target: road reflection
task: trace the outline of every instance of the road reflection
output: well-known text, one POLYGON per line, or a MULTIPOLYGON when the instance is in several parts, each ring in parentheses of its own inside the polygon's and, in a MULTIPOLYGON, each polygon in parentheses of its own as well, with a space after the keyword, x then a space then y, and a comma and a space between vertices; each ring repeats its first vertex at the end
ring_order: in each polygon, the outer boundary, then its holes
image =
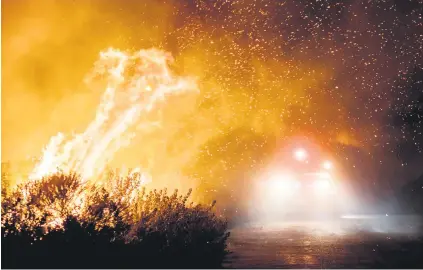
POLYGON ((224 267, 237 268, 410 268, 423 267, 423 257, 420 253, 423 249, 423 239, 421 234, 406 232, 400 233, 389 230, 382 232, 373 229, 369 226, 360 227, 359 225, 350 227, 343 227, 341 222, 336 223, 318 222, 280 222, 268 224, 245 224, 232 230, 228 248, 233 252, 229 257, 224 267))

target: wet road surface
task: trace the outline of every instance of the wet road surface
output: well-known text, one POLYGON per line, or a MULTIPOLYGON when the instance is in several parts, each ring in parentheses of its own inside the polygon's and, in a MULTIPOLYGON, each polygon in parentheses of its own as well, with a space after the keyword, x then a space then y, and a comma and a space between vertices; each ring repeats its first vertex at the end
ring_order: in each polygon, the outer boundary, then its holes
POLYGON ((268 225, 258 224, 240 226, 232 230, 228 247, 231 252, 224 266, 228 268, 423 268, 423 239, 421 234, 412 233, 384 232, 369 230, 361 230, 341 229, 339 224, 326 225, 321 223, 277 223, 268 225))

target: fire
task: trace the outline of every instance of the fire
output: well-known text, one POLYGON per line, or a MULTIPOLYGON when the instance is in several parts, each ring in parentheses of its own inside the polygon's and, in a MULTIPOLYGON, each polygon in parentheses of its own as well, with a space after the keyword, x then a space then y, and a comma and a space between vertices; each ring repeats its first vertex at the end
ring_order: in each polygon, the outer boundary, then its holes
MULTIPOLYGON (((135 135, 134 129, 142 125, 141 121, 142 115, 148 113, 158 106, 160 102, 164 100, 167 95, 183 93, 187 91, 197 91, 196 81, 192 78, 177 76, 171 72, 169 65, 173 60, 169 53, 156 49, 141 50, 132 54, 114 49, 109 49, 100 53, 99 60, 95 63, 93 73, 90 78, 106 78, 107 85, 97 109, 95 118, 88 126, 84 132, 67 139, 64 134, 60 133, 53 137, 45 148, 42 157, 30 175, 30 180, 34 181, 59 172, 67 173, 74 172, 79 173, 84 181, 98 177, 111 160, 117 151, 123 147, 128 146, 135 135)), ((130 174, 137 174, 140 181, 144 182, 148 180, 147 176, 143 175, 140 169, 137 169, 130 174)))
POLYGON ((100 59, 95 63, 93 72, 90 77, 94 79, 105 79, 106 87, 97 108, 95 118, 82 133, 70 137, 60 133, 52 137, 43 152, 42 156, 29 175, 30 182, 23 188, 19 190, 22 200, 18 205, 24 205, 36 197, 40 204, 30 212, 35 214, 35 218, 27 220, 28 211, 22 208, 22 217, 30 227, 40 221, 45 213, 47 217, 45 229, 62 228, 64 221, 68 214, 82 218, 89 216, 85 211, 89 211, 91 197, 104 188, 108 190, 110 196, 124 203, 132 204, 143 196, 142 189, 145 184, 151 181, 150 175, 140 168, 126 170, 123 168, 109 176, 106 169, 119 149, 129 145, 138 128, 151 125, 156 126, 158 122, 143 122, 144 116, 156 108, 168 96, 174 94, 181 94, 187 91, 197 91, 197 84, 193 78, 177 76, 171 72, 169 65, 173 60, 170 54, 157 49, 140 50, 134 53, 123 52, 115 49, 109 49, 100 53, 100 59), (66 201, 65 205, 60 204, 60 199, 47 197, 40 192, 46 187, 56 190, 52 192, 66 201), (55 181, 61 183, 61 188, 50 186, 41 180, 50 176, 55 181))

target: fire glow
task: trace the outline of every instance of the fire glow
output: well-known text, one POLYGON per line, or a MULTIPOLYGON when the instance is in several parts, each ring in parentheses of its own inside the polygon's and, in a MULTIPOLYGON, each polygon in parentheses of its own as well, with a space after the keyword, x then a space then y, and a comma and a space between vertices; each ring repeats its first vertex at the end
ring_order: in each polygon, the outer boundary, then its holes
MULTIPOLYGON (((81 175, 84 181, 98 177, 111 160, 118 150, 130 144, 132 139, 136 134, 130 130, 140 125, 142 115, 152 111, 167 95, 183 93, 187 91, 197 91, 197 86, 194 78, 181 77, 173 75, 169 68, 169 64, 173 59, 168 53, 155 49, 141 50, 132 54, 127 53, 114 49, 110 49, 100 53, 100 57, 94 67, 93 76, 106 78, 107 84, 100 103, 97 108, 95 119, 91 122, 83 133, 78 134, 67 140, 65 135, 60 133, 53 137, 45 148, 42 157, 30 175, 30 180, 34 181, 59 172, 68 173, 75 172, 81 175)), ((136 171, 140 176, 140 180, 145 181, 146 176, 139 173, 140 169, 136 167, 136 171)))

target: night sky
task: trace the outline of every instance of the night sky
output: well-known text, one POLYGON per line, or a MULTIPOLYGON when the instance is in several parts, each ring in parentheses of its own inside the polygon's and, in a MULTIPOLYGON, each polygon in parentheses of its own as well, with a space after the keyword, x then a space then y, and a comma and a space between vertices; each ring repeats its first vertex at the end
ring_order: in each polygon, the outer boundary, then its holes
POLYGON ((423 173, 423 1, 414 0, 359 1, 307 0, 277 1, 231 0, 201 1, 65 1, 61 2, 45 1, 40 5, 27 6, 24 1, 2 1, 3 17, 3 76, 2 103, 7 105, 2 112, 3 142, 11 146, 6 155, 17 145, 16 129, 28 135, 36 127, 17 128, 14 119, 18 113, 26 120, 25 112, 11 109, 12 100, 18 99, 16 92, 30 94, 40 105, 31 112, 42 112, 40 119, 52 113, 54 106, 44 104, 45 99, 52 103, 64 99, 80 88, 80 82, 99 50, 112 46, 124 49, 137 49, 154 46, 170 51, 175 57, 175 70, 180 73, 199 76, 201 93, 193 115, 182 119, 185 124, 174 134, 197 134, 197 130, 207 130, 208 137, 204 135, 195 149, 195 168, 185 169, 191 174, 218 183, 235 171, 258 164, 284 138, 299 134, 313 137, 336 153, 350 171, 360 171, 354 175, 368 185, 386 188, 386 183, 403 183, 423 173), (52 25, 41 29, 43 39, 34 42, 26 52, 19 51, 11 40, 24 32, 23 27, 33 32, 43 24, 52 25), (63 82, 45 79, 68 73, 66 88, 63 82), (36 77, 30 70, 18 68, 19 61, 37 70, 36 77), (27 19, 33 18, 47 18, 39 24, 31 24, 27 19), (16 87, 16 77, 26 78, 24 84, 16 87), (55 54, 56 63, 45 60, 55 54), (71 23, 79 17, 84 23, 71 23))

